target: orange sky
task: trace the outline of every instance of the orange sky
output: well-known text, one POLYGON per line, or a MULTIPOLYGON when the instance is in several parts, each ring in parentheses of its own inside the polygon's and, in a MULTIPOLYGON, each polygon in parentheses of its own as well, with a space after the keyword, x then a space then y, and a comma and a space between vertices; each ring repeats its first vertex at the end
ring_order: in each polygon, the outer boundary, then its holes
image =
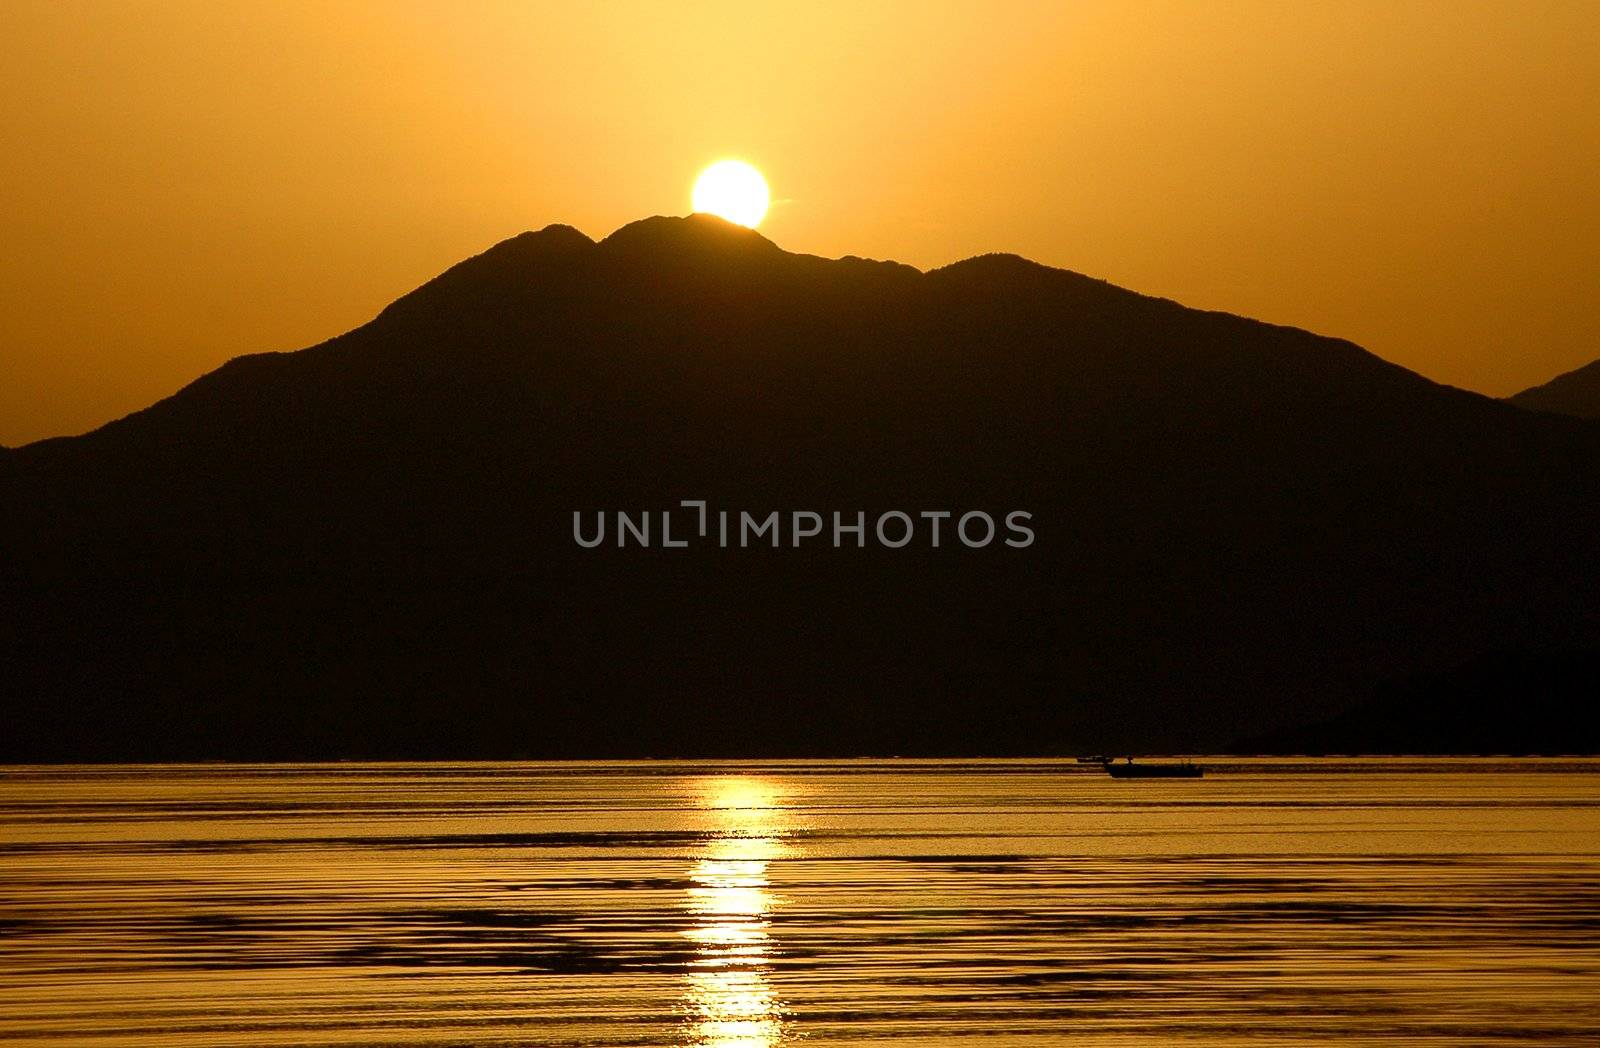
POLYGON ((0 6, 0 444, 81 431, 152 402, 235 354, 305 346, 364 322, 395 297, 460 259, 521 230, 566 221, 597 237, 648 213, 684 213, 695 171, 724 154, 748 158, 767 174, 776 202, 761 230, 788 250, 896 258, 925 268, 1000 249, 1188 302, 1343 336, 1436 379, 1495 394, 1509 393, 1600 356, 1600 2, 1364 2, 859 4, 159 3, 6 2, 0 6))

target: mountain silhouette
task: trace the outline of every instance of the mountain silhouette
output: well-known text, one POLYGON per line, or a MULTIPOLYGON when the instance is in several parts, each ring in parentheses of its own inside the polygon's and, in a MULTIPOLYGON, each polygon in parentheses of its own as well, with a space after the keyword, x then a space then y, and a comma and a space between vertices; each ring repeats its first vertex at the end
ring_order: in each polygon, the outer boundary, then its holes
POLYGON ((1593 419, 1600 419, 1600 359, 1572 371, 1562 374, 1549 382, 1523 391, 1506 399, 1520 407, 1593 419))
POLYGON ((1003 754, 1120 750, 1205 750, 1247 735, 1325 719, 1370 698, 1384 683, 1466 666, 1492 652, 1600 651, 1600 423, 1534 413, 1430 382, 1344 341, 1162 301, 1010 255, 986 255, 927 272, 895 263, 789 254, 753 231, 696 216, 643 219, 597 242, 564 225, 519 235, 453 267, 355 330, 304 351, 240 356, 156 405, 83 436, 43 441, 0 455, 0 662, 7 759, 1003 754), (573 515, 678 511, 682 499, 759 515, 951 511, 943 545, 815 542, 740 546, 578 545, 573 515), (951 535, 957 516, 1030 512, 1032 544, 966 547, 951 535))

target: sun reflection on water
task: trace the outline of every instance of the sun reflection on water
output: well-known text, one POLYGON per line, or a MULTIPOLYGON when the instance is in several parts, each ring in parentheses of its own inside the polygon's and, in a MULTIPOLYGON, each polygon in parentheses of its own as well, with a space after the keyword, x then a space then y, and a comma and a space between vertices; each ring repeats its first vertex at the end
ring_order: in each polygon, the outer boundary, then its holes
POLYGON ((690 871, 687 907, 695 922, 688 933, 696 948, 688 975, 687 1003, 690 1016, 689 1043, 710 1048, 769 1048, 784 1041, 783 1009, 769 982, 771 943, 769 915, 774 904, 767 873, 768 863, 782 854, 784 827, 775 789, 758 779, 720 778, 705 783, 703 804, 715 817, 715 837, 690 871))

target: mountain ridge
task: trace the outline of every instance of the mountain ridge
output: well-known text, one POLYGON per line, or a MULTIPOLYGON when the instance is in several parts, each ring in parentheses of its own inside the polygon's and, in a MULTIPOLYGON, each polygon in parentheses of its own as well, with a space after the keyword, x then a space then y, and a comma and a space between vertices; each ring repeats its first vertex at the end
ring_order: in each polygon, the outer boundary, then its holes
MULTIPOLYGON (((570 262, 576 253, 619 243, 643 243, 660 250, 662 241, 692 244, 704 256, 707 239, 681 235, 690 230, 712 231, 722 243, 760 245, 758 251, 807 264, 864 264, 872 269, 947 282, 974 274, 984 279, 994 272, 1006 278, 1025 273, 1041 289, 1058 291, 1069 287, 1168 309, 1271 329, 1329 347, 1339 346, 1368 362, 1375 362, 1440 388, 1450 388, 1384 359, 1353 342, 1290 325, 1276 324, 1221 310, 1196 309, 1169 298, 1149 295, 1068 269, 1050 266, 1011 252, 985 252, 924 271, 900 262, 849 255, 833 258, 784 251, 760 233, 708 215, 654 216, 628 223, 597 241, 569 224, 557 223, 515 234, 455 264, 382 308, 372 319, 350 330, 300 349, 258 351, 234 357, 146 407, 107 422, 84 433, 45 438, 4 450, 18 450, 48 443, 86 437, 164 404, 215 374, 246 360, 279 358, 322 350, 378 322, 396 319, 417 302, 467 283, 488 283, 495 291, 506 292, 508 270, 522 277, 531 267, 540 272, 553 262, 570 262), (673 231, 666 237, 650 235, 663 230, 673 231)), ((1468 396, 1482 396, 1462 389, 1468 396)))

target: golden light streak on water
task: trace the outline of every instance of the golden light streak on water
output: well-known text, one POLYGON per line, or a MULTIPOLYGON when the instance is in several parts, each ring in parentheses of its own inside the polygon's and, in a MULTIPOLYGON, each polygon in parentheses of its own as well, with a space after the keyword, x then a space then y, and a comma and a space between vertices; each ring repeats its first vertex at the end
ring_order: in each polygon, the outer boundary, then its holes
POLYGON ((779 856, 784 828, 776 788, 770 783, 751 778, 723 777, 709 780, 702 790, 705 806, 719 818, 719 835, 710 842, 705 856, 691 868, 686 908, 697 922, 686 932, 698 952, 689 965, 687 1002, 693 1018, 691 1042, 709 1048, 771 1048, 783 1039, 781 1007, 768 980, 771 940, 769 913, 774 904, 767 875, 768 863, 779 856))

